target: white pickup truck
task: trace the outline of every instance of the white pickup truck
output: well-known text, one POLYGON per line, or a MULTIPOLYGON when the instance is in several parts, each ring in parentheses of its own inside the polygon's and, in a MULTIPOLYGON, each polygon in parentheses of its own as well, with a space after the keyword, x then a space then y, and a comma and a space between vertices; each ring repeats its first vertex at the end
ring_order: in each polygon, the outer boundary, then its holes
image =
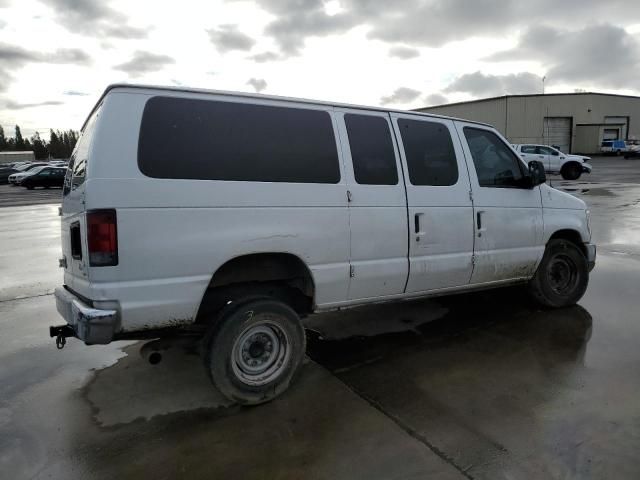
POLYGON ((514 148, 526 162, 534 160, 541 161, 544 165, 546 173, 559 174, 566 180, 576 180, 584 173, 591 173, 593 167, 588 162, 592 158, 584 156, 564 153, 557 149, 546 145, 528 144, 514 144, 514 148))
POLYGON ((63 285, 55 290, 57 309, 66 323, 49 328, 60 348, 68 337, 76 337, 88 344, 105 344, 118 340, 199 335, 202 339, 205 366, 215 386, 226 396, 244 405, 269 401, 287 388, 305 353, 305 332, 300 319, 310 314, 375 303, 450 294, 520 284, 541 304, 549 308, 573 305, 584 295, 596 256, 585 202, 545 184, 544 167, 537 161, 525 163, 493 126, 419 113, 277 97, 177 88, 114 85, 107 89, 85 122, 65 178, 61 212, 63 285))

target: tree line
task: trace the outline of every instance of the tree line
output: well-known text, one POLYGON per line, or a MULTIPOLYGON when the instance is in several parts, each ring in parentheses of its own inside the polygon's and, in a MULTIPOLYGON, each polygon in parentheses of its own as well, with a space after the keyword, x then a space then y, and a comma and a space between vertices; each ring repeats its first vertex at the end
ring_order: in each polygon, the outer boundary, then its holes
POLYGON ((2 126, 0 126, 0 151, 33 151, 36 159, 41 160, 51 158, 55 158, 66 159, 70 157, 79 137, 79 132, 70 129, 66 131, 55 130, 51 129, 49 141, 43 140, 38 132, 29 138, 24 138, 18 125, 15 125, 15 133, 13 137, 6 137, 2 126))

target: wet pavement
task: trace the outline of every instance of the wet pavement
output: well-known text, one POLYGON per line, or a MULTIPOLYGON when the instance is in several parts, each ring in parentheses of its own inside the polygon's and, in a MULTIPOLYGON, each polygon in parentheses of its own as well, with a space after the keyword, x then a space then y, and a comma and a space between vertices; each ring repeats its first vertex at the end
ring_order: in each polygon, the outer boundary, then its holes
POLYGON ((169 350, 161 364, 152 367, 139 356, 140 343, 126 342, 88 347, 71 339, 63 351, 57 351, 45 328, 59 321, 50 292, 60 281, 57 206, 0 207, 0 467, 0 478, 257 478, 359 478, 376 479, 461 478, 493 479, 548 478, 640 479, 640 311, 636 303, 640 281, 640 184, 621 180, 613 163, 610 179, 602 167, 599 174, 571 183, 552 178, 553 185, 569 190, 589 203, 599 256, 587 293, 578 306, 554 311, 536 309, 518 288, 369 307, 308 318, 308 359, 288 392, 272 403, 251 409, 231 405, 212 388, 194 349, 169 350))

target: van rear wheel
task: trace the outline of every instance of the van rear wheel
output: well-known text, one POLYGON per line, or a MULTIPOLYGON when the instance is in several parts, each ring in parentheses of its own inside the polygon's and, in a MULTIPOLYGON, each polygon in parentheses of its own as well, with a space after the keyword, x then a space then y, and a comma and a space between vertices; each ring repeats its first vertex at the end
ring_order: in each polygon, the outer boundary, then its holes
POLYGON ((236 302, 225 307, 205 339, 205 366, 214 385, 226 397, 241 404, 254 405, 266 402, 275 398, 287 389, 304 356, 306 343, 304 330, 296 312, 284 303, 270 298, 263 298, 236 302))
POLYGON ((574 305, 582 298, 588 285, 589 275, 587 260, 585 256, 575 244, 569 241, 555 238, 548 243, 542 260, 535 274, 528 287, 530 294, 536 302, 546 307, 559 308, 574 305))

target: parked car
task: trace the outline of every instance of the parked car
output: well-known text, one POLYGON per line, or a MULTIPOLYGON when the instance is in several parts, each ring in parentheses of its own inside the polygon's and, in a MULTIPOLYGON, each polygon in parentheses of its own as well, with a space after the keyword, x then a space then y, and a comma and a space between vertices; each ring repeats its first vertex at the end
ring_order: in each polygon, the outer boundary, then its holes
POLYGON ((18 167, 17 169, 18 171, 8 176, 8 183, 14 186, 18 184, 19 179, 20 179, 35 172, 33 170, 43 167, 47 166, 47 164, 43 162, 39 162, 37 163, 32 163, 18 167))
POLYGON ((14 168, 10 167, 0 167, 0 184, 3 184, 8 183, 8 177, 13 174, 19 171, 14 168))
POLYGON ((611 154, 620 155, 628 151, 628 146, 624 140, 605 140, 601 142, 601 147, 600 149, 602 153, 606 153, 611 154))
POLYGON ((543 163, 545 168, 545 173, 556 174, 561 174, 565 180, 576 180, 584 173, 591 173, 593 167, 588 162, 592 159, 589 157, 564 153, 557 149, 546 145, 528 144, 517 144, 512 145, 525 161, 537 160, 543 163))
POLYGON ((39 165, 41 166, 36 166, 27 170, 15 173, 9 176, 9 183, 15 186, 20 185, 22 180, 26 177, 37 173, 43 169, 47 167, 47 165, 39 165))
POLYGON ((547 307, 573 306, 585 292, 596 255, 585 202, 545 184, 544 166, 538 160, 526 164, 495 128, 484 124, 420 113, 255 95, 139 86, 116 85, 107 88, 84 125, 65 178, 61 214, 63 285, 55 290, 57 309, 67 323, 49 328, 59 347, 72 335, 89 344, 106 344, 118 340, 162 337, 168 342, 184 334, 201 335, 206 369, 216 387, 229 398, 248 405, 268 401, 286 390, 305 354, 305 334, 300 317, 360 305, 442 295, 517 284, 525 285, 535 300, 547 307))
POLYGON ((49 188, 52 187, 62 187, 63 185, 66 172, 66 168, 44 167, 43 168, 21 179, 19 184, 31 190, 37 187, 49 188))

